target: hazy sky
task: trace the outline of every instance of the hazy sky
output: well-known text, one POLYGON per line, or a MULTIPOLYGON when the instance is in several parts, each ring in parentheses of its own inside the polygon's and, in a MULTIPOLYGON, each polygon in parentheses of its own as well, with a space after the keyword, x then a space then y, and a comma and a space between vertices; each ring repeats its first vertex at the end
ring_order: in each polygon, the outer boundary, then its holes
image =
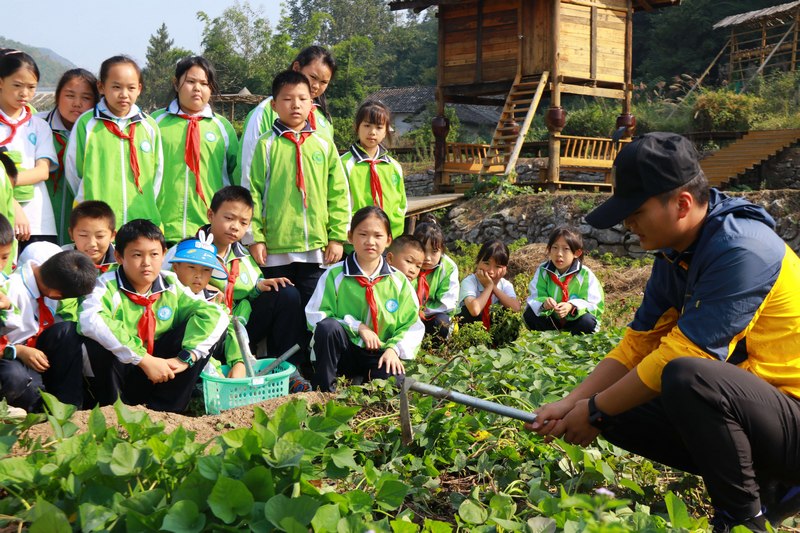
MULTIPOLYGON (((0 36, 35 46, 49 48, 81 67, 96 72, 104 59, 119 53, 129 54, 144 67, 149 37, 165 22, 176 46, 200 52, 203 25, 196 17, 197 11, 204 11, 212 18, 220 15, 225 8, 233 4, 233 0, 140 0, 117 2, 106 2, 83 0, 2 0, 3 23, 0 36)), ((281 0, 249 0, 255 9, 261 7, 273 28, 280 20, 281 0)))

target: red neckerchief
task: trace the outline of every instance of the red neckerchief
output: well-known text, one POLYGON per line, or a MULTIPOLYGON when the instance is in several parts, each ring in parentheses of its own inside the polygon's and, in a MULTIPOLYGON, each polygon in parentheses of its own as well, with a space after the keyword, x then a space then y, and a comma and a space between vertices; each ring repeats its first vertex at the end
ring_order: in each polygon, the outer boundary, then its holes
POLYGON ((140 174, 140 169, 138 160, 138 156, 135 144, 135 135, 136 123, 131 121, 129 128, 129 132, 127 135, 122 132, 116 123, 111 120, 100 120, 110 132, 121 139, 128 141, 129 149, 129 160, 134 175, 136 187, 140 194, 142 191, 139 180, 140 174))
POLYGON ((561 302, 567 302, 569 299, 569 292, 568 285, 571 280, 575 275, 574 273, 567 275, 563 282, 559 280, 558 276, 551 272, 549 272, 550 278, 555 284, 561 288, 562 296, 561 302))
POLYGON ((381 161, 373 159, 366 159, 370 167, 370 187, 373 200, 373 204, 383 209, 383 197, 382 186, 376 168, 381 161))
POLYGON ((8 137, 0 141, 0 146, 4 146, 13 141, 14 138, 19 127, 30 121, 32 117, 32 112, 30 107, 26 105, 24 108, 24 112, 22 118, 14 124, 10 122, 0 113, 0 123, 9 127, 11 131, 8 137))
POLYGON ((25 344, 29 347, 35 347, 38 339, 42 332, 54 324, 55 320, 52 313, 45 303, 43 295, 37 298, 38 308, 38 330, 36 334, 28 339, 25 344))
POLYGON ((137 328, 140 339, 143 341, 148 354, 152 355, 154 347, 155 338, 156 320, 152 306, 158 299, 161 293, 152 294, 149 296, 143 296, 123 290, 121 292, 127 296, 132 302, 145 308, 144 312, 138 323, 137 328))
POLYGON ((379 277, 371 281, 363 276, 354 276, 355 280, 363 287, 366 289, 366 300, 368 304, 370 313, 372 317, 372 324, 373 330, 377 335, 378 331, 378 320, 377 316, 378 310, 374 294, 374 285, 378 283, 382 278, 379 277))
POLYGON ((225 302, 229 312, 232 312, 234 302, 233 297, 234 287, 239 275, 239 265, 240 259, 232 259, 230 270, 227 271, 228 276, 225 291, 225 302))
POLYGON ((64 156, 67 143, 67 139, 57 132, 53 132, 53 136, 54 140, 58 146, 57 153, 58 169, 52 173, 53 189, 53 193, 57 192, 60 180, 64 174, 64 156))
POLYGON ((100 271, 101 273, 105 273, 107 272, 111 265, 112 264, 95 264, 96 269, 100 271))
POLYGON ((490 295, 488 300, 485 306, 483 307, 481 315, 482 321, 484 326, 487 331, 490 329, 491 323, 491 319, 490 310, 492 302, 492 295, 490 295))
POLYGON ((316 104, 313 104, 307 120, 308 120, 310 126, 315 130, 317 129, 315 113, 317 106, 316 104))
POLYGON ((419 274, 418 281, 417 294, 420 305, 420 316, 425 318, 424 311, 425 306, 429 297, 430 288, 427 280, 427 276, 432 273, 434 269, 428 270, 421 270, 419 274))
POLYGON ((203 117, 198 115, 192 116, 180 113, 176 115, 188 121, 184 155, 184 160, 190 171, 194 172, 195 178, 195 189, 205 205, 207 205, 200 177, 201 156, 200 143, 200 130, 199 123, 203 117))
POLYGON ((302 196, 304 207, 308 208, 304 178, 302 167, 301 156, 301 146, 304 142, 311 134, 313 132, 307 131, 299 132, 299 140, 296 132, 290 129, 281 133, 281 136, 291 141, 295 145, 296 151, 296 185, 302 196))

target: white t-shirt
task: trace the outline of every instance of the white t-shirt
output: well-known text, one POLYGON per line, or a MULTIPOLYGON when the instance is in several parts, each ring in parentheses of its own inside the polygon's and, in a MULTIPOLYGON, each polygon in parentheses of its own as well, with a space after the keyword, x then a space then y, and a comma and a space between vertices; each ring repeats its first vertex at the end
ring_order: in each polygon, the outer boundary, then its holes
MULTIPOLYGON (((477 278, 475 274, 471 274, 462 281, 460 286, 459 301, 459 306, 464 306, 464 300, 468 297, 476 298, 483 292, 484 288, 477 278)), ((498 283, 500 291, 513 298, 517 297, 512 283, 502 277, 498 283)), ((491 299, 492 304, 496 304, 500 301, 495 294, 492 294, 491 299)))
MULTIPOLYGON (((17 130, 13 140, 5 145, 14 161, 20 160, 18 166, 20 170, 26 170, 34 168, 36 161, 47 158, 50 162, 50 172, 58 167, 57 159, 50 126, 38 116, 34 116, 17 130)), ((50 199, 45 182, 41 181, 33 185, 33 196, 31 200, 22 204, 23 209, 29 220, 31 235, 57 235, 55 219, 50 199)), ((4 124, 0 123, 0 140, 7 138, 11 133, 11 128, 4 124)), ((12 123, 17 123, 20 119, 11 119, 0 110, 3 118, 12 123)))

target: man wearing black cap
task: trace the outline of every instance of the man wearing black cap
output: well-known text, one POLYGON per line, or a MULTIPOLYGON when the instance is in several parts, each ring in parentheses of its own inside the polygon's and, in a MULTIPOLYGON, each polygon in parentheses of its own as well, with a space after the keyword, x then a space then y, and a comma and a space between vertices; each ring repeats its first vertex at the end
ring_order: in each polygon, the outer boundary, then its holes
POLYGON ((599 433, 612 443, 653 460, 702 476, 716 511, 712 522, 715 531, 727 531, 739 523, 755 531, 765 531, 767 519, 775 526, 800 509, 800 377, 800 259, 774 232, 774 220, 760 207, 709 188, 694 148, 686 138, 671 133, 651 133, 635 139, 621 150, 614 163, 615 189, 612 197, 585 217, 588 223, 602 229, 621 223, 639 237, 642 248, 657 253, 642 303, 619 345, 564 399, 538 409, 539 421, 527 427, 548 437, 562 437, 568 442, 589 445, 599 433))

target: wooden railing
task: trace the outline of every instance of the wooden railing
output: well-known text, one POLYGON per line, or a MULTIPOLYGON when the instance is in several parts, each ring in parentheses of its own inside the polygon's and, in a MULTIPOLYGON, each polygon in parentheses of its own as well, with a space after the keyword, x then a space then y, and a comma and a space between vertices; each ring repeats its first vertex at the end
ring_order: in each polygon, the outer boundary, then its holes
MULTIPOLYGON (((448 143, 444 167, 444 172, 459 173, 480 173, 490 145, 486 144, 452 143, 448 143)), ((502 170, 504 163, 501 157, 494 157, 492 161, 492 170, 502 170)))
POLYGON ((560 164, 562 168, 567 167, 601 169, 611 169, 615 158, 622 143, 628 142, 628 140, 623 140, 619 143, 609 138, 597 138, 560 135, 558 137, 561 141, 561 149, 560 164))

